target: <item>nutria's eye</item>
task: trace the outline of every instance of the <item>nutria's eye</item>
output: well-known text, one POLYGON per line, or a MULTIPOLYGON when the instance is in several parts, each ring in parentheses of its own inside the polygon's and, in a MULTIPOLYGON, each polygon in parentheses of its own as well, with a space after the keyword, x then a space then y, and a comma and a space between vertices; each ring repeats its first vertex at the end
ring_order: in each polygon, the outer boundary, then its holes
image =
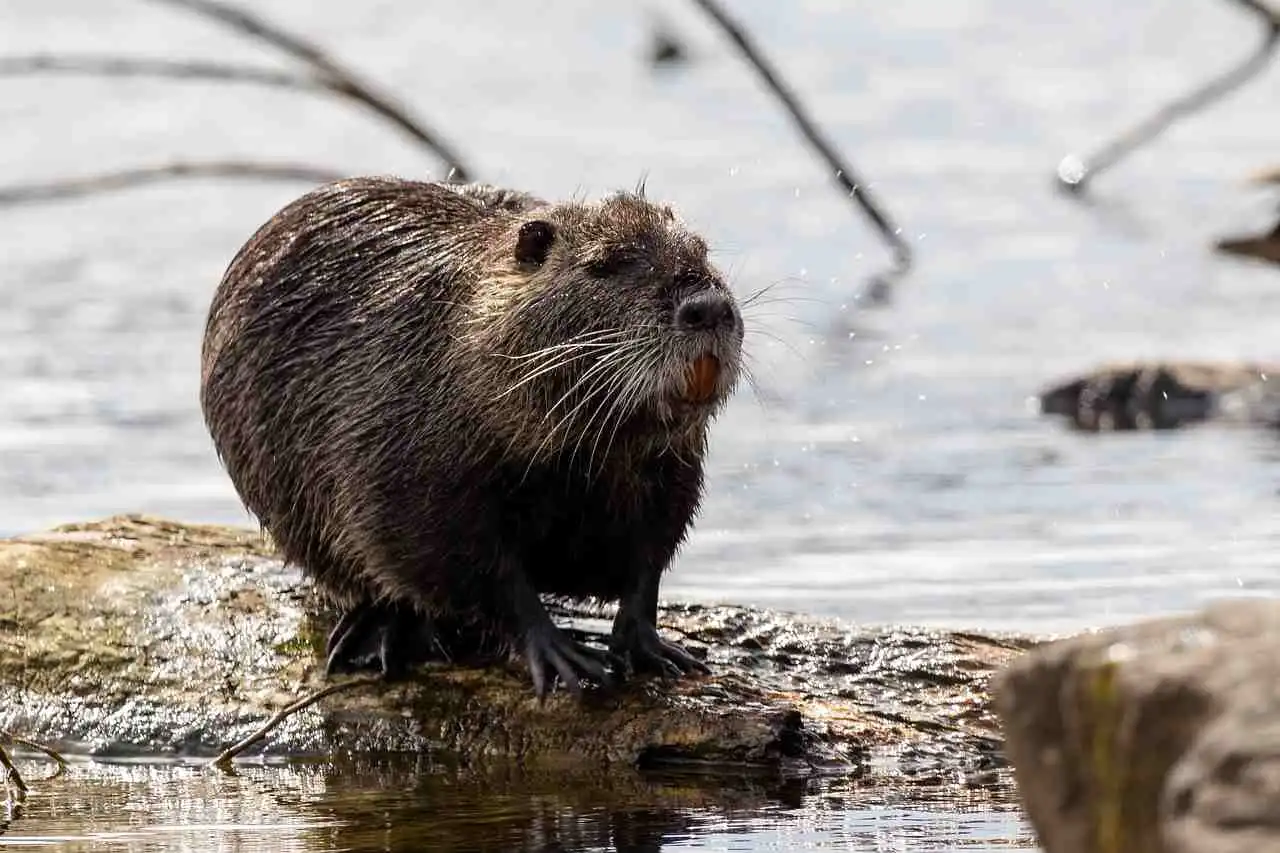
POLYGON ((523 224, 519 230, 514 255, 517 262, 541 265, 546 259, 555 236, 555 228, 551 223, 540 220, 535 220, 523 224))
POLYGON ((708 284, 708 278, 702 271, 691 269, 684 269, 677 273, 675 277, 675 284, 681 288, 700 288, 708 284))
POLYGON ((618 255, 613 255, 590 261, 585 268, 589 274, 596 278, 608 278, 621 272, 627 261, 625 257, 618 255))

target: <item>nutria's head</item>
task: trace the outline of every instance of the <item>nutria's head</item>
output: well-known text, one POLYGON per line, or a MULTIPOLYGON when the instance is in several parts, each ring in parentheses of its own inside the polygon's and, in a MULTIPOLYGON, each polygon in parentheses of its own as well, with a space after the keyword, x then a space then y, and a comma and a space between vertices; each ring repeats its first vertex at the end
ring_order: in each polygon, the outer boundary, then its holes
POLYGON ((476 293, 465 338, 476 353, 486 356, 495 394, 489 401, 500 427, 523 448, 555 451, 579 443, 609 446, 618 435, 639 432, 663 444, 689 437, 699 446, 707 421, 731 394, 740 373, 743 324, 739 308, 721 275, 708 260, 706 243, 683 225, 669 207, 652 204, 638 194, 620 193, 596 204, 563 204, 529 210, 512 219, 493 247, 476 293))

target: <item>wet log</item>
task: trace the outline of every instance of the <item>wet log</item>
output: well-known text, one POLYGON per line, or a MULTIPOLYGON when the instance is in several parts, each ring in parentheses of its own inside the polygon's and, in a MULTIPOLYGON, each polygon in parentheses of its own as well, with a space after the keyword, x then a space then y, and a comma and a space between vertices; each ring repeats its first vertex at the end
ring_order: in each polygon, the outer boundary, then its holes
MULTIPOLYGON (((863 780, 978 786, 1002 783, 1000 745, 985 686, 993 672, 1031 645, 1025 638, 910 629, 865 630, 750 608, 671 605, 663 608, 660 625, 691 648, 705 650, 715 676, 674 681, 635 679, 616 689, 588 691, 581 705, 561 690, 539 706, 519 665, 503 661, 479 668, 442 664, 423 667, 404 683, 366 685, 333 695, 291 717, 250 754, 273 756, 344 752, 426 752, 466 763, 518 761, 522 766, 669 767, 855 776, 863 780)), ((254 531, 128 515, 0 541, 0 728, 91 755, 212 755, 253 731, 276 710, 324 684, 321 650, 333 616, 321 608, 310 585, 254 531)), ((556 614, 587 637, 603 638, 608 613, 560 609, 556 614)))
POLYGON ((1187 362, 1142 362, 1104 365, 1086 373, 1055 382, 1039 394, 1041 413, 1065 417, 1073 428, 1089 432, 1174 429, 1210 420, 1264 426, 1280 426, 1280 365, 1254 364, 1226 364, 1187 362))
POLYGON ((1280 851, 1280 690, 1280 602, 1251 600, 1218 604, 1198 615, 1157 620, 1044 645, 1013 664, 995 680, 996 702, 1023 804, 1047 853, 1195 853, 1202 851, 1280 851))

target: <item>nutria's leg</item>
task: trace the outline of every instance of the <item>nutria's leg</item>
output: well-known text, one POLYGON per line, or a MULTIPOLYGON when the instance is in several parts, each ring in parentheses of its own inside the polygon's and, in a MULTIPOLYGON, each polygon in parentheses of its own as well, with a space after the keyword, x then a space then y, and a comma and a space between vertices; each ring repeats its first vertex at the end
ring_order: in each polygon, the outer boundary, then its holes
POLYGON ((411 665, 439 656, 441 649, 431 619, 406 603, 374 602, 365 600, 345 611, 329 635, 327 646, 326 674, 330 676, 342 673, 370 669, 378 670, 386 680, 394 680, 404 676, 411 665))
POLYGON ((678 645, 667 641, 658 634, 656 623, 660 572, 653 571, 640 574, 632 591, 623 598, 613 625, 610 647, 615 654, 630 660, 631 668, 636 672, 653 672, 677 677, 690 672, 711 673, 709 668, 678 645))
POLYGON ((503 581, 510 594, 509 603, 520 633, 523 655, 531 675, 536 695, 542 701, 556 677, 577 699, 582 697, 580 681, 585 678, 605 686, 611 686, 614 680, 606 666, 614 662, 611 654, 588 647, 573 640, 552 622, 538 595, 521 570, 507 566, 503 581))

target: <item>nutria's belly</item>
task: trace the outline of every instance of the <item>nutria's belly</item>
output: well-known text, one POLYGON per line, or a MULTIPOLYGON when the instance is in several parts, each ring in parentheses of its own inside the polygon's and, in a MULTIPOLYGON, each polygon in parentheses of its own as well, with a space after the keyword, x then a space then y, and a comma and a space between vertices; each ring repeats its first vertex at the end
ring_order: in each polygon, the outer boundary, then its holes
POLYGON ((577 530, 562 528, 542 541, 529 543, 525 551, 526 570, 534 587, 541 593, 582 598, 619 599, 627 590, 627 583, 633 572, 631 565, 631 537, 614 528, 612 537, 600 536, 600 525, 592 526, 585 517, 577 530))

